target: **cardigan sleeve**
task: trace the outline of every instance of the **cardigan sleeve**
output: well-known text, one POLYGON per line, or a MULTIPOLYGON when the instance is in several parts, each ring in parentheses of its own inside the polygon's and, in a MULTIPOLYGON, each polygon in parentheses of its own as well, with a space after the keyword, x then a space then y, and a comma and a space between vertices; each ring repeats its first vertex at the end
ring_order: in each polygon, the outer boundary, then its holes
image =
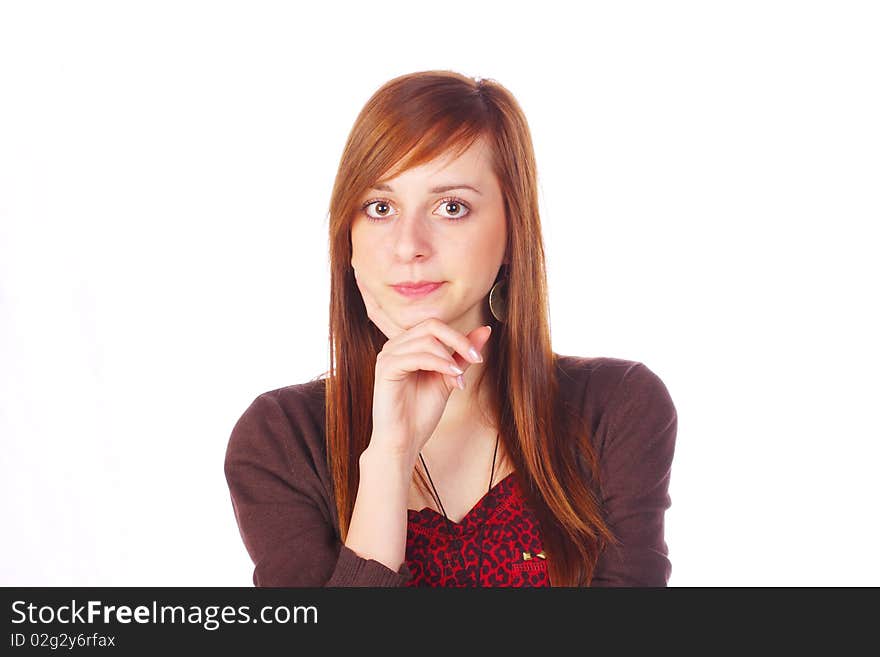
POLYGON ((625 371, 608 406, 604 439, 601 443, 600 458, 601 489, 607 524, 620 542, 620 546, 610 545, 600 554, 591 586, 628 587, 642 586, 657 587, 666 586, 672 570, 664 535, 664 516, 671 503, 669 487, 677 430, 677 411, 666 387, 659 377, 642 363, 634 361, 625 371))
POLYGON ((363 558, 342 543, 326 515, 328 501, 311 456, 300 434, 309 428, 294 426, 272 393, 264 393, 253 401, 233 428, 226 451, 224 468, 234 513, 243 542, 254 564, 253 581, 256 587, 347 587, 364 586, 381 587, 404 586, 412 576, 405 561, 397 572, 376 560, 363 558))

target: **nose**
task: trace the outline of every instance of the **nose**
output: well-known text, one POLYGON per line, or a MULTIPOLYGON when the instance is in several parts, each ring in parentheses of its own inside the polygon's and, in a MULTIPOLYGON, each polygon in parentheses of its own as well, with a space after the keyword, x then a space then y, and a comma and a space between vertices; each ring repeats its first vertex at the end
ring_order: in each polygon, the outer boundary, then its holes
POLYGON ((418 212, 400 213, 393 229, 393 240, 395 254, 400 261, 408 261, 420 257, 425 258, 433 252, 433 238, 430 217, 418 212))

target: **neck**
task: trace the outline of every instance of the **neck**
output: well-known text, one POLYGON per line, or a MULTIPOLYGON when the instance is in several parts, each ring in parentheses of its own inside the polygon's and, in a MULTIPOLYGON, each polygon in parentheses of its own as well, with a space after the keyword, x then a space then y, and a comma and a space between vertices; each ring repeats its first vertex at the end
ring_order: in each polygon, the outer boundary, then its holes
POLYGON ((427 459, 431 453, 436 461, 446 461, 453 455, 463 456, 471 453, 475 450, 482 452, 486 446, 481 444, 491 434, 493 449, 497 428, 494 416, 491 389, 491 381, 485 376, 478 390, 477 383, 492 355, 488 343, 482 353, 485 362, 471 364, 464 373, 465 390, 454 389, 448 401, 442 416, 434 432, 421 451, 427 459))

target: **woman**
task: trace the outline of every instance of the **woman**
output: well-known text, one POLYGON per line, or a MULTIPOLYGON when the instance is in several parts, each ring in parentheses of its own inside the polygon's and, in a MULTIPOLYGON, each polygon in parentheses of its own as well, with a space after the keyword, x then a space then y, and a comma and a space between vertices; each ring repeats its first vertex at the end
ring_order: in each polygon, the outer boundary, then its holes
POLYGON ((358 115, 341 159, 330 205, 330 376, 260 394, 235 424, 226 454, 225 471, 241 536, 255 565, 254 584, 267 586, 666 586, 671 569, 663 529, 678 413, 662 381, 642 363, 615 358, 562 356, 551 349, 534 155, 526 119, 513 96, 499 84, 444 71, 404 74, 380 87, 358 115))

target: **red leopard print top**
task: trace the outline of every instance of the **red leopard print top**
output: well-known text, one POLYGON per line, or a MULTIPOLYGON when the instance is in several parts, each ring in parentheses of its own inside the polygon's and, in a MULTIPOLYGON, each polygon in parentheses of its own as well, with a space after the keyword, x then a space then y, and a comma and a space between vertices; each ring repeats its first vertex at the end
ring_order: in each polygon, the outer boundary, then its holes
POLYGON ((550 583, 537 520, 522 498, 517 472, 512 472, 499 482, 457 523, 447 521, 441 513, 429 507, 416 511, 408 508, 406 560, 413 577, 406 586, 439 587, 548 587, 550 583))

